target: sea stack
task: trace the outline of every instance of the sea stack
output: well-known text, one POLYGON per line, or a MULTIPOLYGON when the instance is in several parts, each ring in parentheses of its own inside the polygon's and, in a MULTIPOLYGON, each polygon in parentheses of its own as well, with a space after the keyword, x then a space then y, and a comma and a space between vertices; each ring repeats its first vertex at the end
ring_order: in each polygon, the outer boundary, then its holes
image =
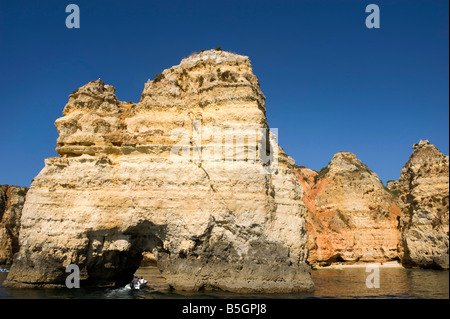
POLYGON ((399 250, 402 263, 405 267, 444 269, 449 269, 449 157, 443 154, 426 139, 413 146, 414 150, 401 172, 399 180, 388 183, 390 189, 399 193, 401 201, 402 212, 400 225, 401 235, 401 240, 399 244, 399 250))
POLYGON ((310 253, 308 261, 313 265, 324 266, 339 262, 353 263, 362 262, 383 262, 398 259, 397 246, 399 240, 398 221, 401 212, 395 195, 383 186, 377 175, 358 159, 354 154, 347 152, 338 152, 332 159, 328 165, 317 172, 304 167, 297 167, 296 172, 305 192, 303 200, 308 208, 307 226, 308 246, 310 253))
POLYGON ((20 251, 16 255, 6 284, 10 286, 35 286, 64 285, 67 274, 64 269, 71 263, 79 266, 82 285, 112 284, 121 285, 129 281, 140 264, 144 252, 154 252, 159 269, 172 288, 183 290, 218 289, 237 292, 292 292, 308 290, 313 287, 307 257, 305 222, 306 208, 302 200, 303 190, 294 172, 294 161, 285 154, 268 131, 264 99, 248 57, 219 50, 208 50, 183 59, 180 64, 167 69, 146 84, 139 103, 120 102, 115 95, 115 88, 98 80, 89 83, 72 93, 60 119, 55 122, 59 135, 56 149, 60 156, 46 159, 45 166, 31 185, 22 215, 20 235, 20 251), (231 150, 223 146, 231 131, 231 150), (252 131, 259 133, 254 140, 252 131))

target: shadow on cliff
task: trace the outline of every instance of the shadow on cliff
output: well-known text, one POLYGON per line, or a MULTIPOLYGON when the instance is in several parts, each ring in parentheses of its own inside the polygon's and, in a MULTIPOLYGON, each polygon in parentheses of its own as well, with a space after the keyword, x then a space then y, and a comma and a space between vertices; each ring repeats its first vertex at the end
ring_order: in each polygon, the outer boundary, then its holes
POLYGON ((156 225, 146 220, 124 230, 117 228, 93 230, 86 232, 88 240, 88 248, 84 253, 86 257, 86 261, 82 271, 82 284, 87 286, 96 285, 109 285, 122 286, 130 282, 135 272, 139 267, 145 252, 153 252, 163 250, 163 244, 166 234, 166 225, 156 225))

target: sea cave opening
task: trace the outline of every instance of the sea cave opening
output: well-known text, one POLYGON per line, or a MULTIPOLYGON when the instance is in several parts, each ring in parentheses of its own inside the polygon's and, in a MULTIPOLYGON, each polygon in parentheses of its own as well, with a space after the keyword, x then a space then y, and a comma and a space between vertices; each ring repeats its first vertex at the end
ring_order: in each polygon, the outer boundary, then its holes
POLYGON ((149 264, 156 265, 157 252, 164 249, 163 242, 165 238, 165 225, 157 225, 149 221, 145 220, 122 231, 117 228, 87 232, 89 241, 86 262, 86 269, 87 275, 84 281, 86 285, 109 286, 123 286, 131 281, 136 271, 140 266, 149 264))

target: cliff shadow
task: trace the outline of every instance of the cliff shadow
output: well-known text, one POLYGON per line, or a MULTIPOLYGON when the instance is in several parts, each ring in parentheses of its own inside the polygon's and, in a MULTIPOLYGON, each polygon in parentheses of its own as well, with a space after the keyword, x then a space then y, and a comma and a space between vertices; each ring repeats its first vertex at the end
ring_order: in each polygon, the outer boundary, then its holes
POLYGON ((131 281, 135 272, 140 267, 144 252, 154 252, 164 249, 163 244, 166 234, 166 225, 156 225, 149 221, 145 220, 135 225, 129 227, 122 231, 118 227, 107 229, 92 230, 87 232, 88 244, 87 251, 84 252, 86 257, 85 264, 81 269, 83 285, 108 285, 123 286, 131 281))

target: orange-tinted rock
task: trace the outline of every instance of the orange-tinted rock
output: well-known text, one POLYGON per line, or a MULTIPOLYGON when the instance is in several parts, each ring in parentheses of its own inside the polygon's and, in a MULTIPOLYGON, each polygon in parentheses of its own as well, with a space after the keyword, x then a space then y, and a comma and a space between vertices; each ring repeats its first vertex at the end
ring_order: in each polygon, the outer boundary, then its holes
POLYGON ((296 167, 296 173, 305 192, 303 200, 309 211, 306 228, 308 237, 309 259, 310 264, 326 265, 335 262, 361 262, 388 261, 398 258, 397 245, 399 240, 398 221, 401 211, 396 203, 397 199, 388 189, 384 187, 378 176, 351 153, 341 152, 335 155, 330 163, 318 173, 307 168, 296 167))

